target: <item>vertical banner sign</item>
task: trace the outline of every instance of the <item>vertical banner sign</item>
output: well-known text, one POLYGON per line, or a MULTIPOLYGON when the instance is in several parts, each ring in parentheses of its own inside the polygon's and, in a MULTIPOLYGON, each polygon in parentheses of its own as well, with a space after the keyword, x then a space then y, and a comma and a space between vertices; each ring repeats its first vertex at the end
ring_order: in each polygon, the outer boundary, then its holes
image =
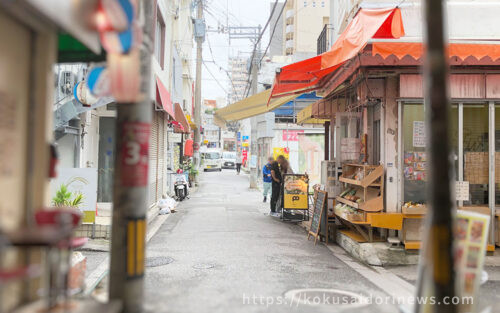
POLYGON ((455 267, 458 273, 457 278, 458 289, 461 297, 473 297, 474 302, 468 303, 462 303, 459 312, 475 312, 474 306, 478 301, 477 297, 479 289, 485 258, 488 238, 488 233, 490 218, 488 215, 481 214, 474 212, 463 211, 459 210, 456 215, 455 236, 456 240, 455 257, 455 267))
POLYGON ((123 125, 123 130, 122 137, 123 143, 120 163, 121 171, 120 183, 124 186, 129 187, 137 187, 146 186, 148 181, 148 155, 149 147, 150 125, 151 124, 139 122, 129 122, 123 125))

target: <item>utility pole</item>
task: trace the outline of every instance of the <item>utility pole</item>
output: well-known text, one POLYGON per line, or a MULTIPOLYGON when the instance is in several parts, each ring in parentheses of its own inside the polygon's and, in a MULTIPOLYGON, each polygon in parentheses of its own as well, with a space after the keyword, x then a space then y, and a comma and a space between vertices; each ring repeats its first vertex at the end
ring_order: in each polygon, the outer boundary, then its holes
POLYGON ((445 46, 447 41, 444 25, 444 10, 445 2, 441 0, 424 0, 424 19, 427 54, 424 67, 425 79, 425 105, 427 128, 428 179, 427 186, 427 201, 430 208, 427 218, 425 245, 420 261, 419 277, 417 292, 419 297, 434 297, 437 303, 429 307, 417 304, 414 312, 429 312, 454 313, 458 311, 457 305, 450 303, 446 304, 445 298, 453 299, 455 295, 455 274, 453 258, 453 215, 454 203, 451 198, 451 186, 452 176, 451 172, 448 122, 449 118, 450 102, 448 90, 448 61, 445 46))
POLYGON ((202 70, 202 47, 205 37, 205 25, 203 19, 203 0, 198 0, 197 5, 197 17, 195 23, 195 37, 197 45, 196 79, 195 86, 195 99, 194 116, 194 120, 196 127, 194 134, 194 164, 197 169, 200 164, 200 155, 199 151, 201 143, 201 136, 200 132, 201 122, 201 92, 202 70))
MULTIPOLYGON (((228 26, 229 42, 230 43, 232 39, 248 39, 253 42, 257 46, 252 54, 251 67, 251 85, 250 90, 253 94, 257 94, 258 78, 258 65, 260 58, 259 58, 261 47, 261 33, 262 27, 260 26, 228 26)), ((257 155, 257 144, 256 140, 257 136, 256 117, 250 118, 251 132, 250 159, 250 188, 257 188, 257 168, 252 166, 252 157, 257 155)))
MULTIPOLYGON (((261 48, 261 40, 258 40, 257 51, 253 55, 251 77, 251 91, 252 95, 257 94, 258 86, 258 80, 259 64, 261 48)), ((257 118, 252 116, 251 121, 251 149, 250 153, 251 159, 258 158, 257 125, 257 118)), ((250 188, 257 189, 257 178, 258 174, 257 167, 257 160, 254 162, 256 163, 250 162, 250 188)), ((261 35, 261 27, 259 24, 258 29, 258 34, 261 35)))
POLYGON ((110 300, 119 300, 123 305, 123 313, 138 313, 143 311, 144 291, 144 274, 147 202, 149 137, 152 117, 152 104, 149 97, 150 89, 151 57, 153 49, 154 1, 141 0, 137 19, 143 23, 143 40, 140 47, 140 75, 141 83, 139 100, 131 103, 117 103, 116 151, 113 197, 113 209, 109 296, 110 300))

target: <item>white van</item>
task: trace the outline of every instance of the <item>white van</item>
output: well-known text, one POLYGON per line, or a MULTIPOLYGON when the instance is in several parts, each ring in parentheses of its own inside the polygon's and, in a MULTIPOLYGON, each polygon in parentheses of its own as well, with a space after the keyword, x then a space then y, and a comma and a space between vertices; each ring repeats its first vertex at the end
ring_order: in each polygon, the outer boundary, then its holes
POLYGON ((201 166, 203 169, 203 171, 211 170, 215 170, 222 171, 222 154, 220 149, 210 148, 201 152, 201 166))
POLYGON ((226 169, 235 169, 236 167, 236 152, 224 151, 223 150, 222 157, 222 167, 226 169))

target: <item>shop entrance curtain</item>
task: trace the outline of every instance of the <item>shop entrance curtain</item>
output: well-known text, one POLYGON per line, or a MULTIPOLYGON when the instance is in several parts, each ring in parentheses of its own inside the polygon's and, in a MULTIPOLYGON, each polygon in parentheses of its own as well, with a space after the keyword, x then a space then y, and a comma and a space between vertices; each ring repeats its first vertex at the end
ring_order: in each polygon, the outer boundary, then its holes
POLYGON ((270 99, 295 94, 300 94, 319 89, 326 80, 328 75, 332 73, 344 63, 355 56, 365 47, 369 40, 373 38, 380 39, 397 39, 404 35, 404 30, 400 8, 392 8, 388 9, 361 9, 334 44, 329 51, 314 57, 282 67, 276 75, 270 99))

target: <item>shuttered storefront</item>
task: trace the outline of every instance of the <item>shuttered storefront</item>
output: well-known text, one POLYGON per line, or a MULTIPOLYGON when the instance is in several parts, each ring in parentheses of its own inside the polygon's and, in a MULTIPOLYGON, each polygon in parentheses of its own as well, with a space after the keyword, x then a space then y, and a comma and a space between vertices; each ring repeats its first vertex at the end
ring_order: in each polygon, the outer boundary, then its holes
POLYGON ((165 178, 164 171, 164 150, 165 144, 164 146, 165 128, 165 112, 158 112, 158 156, 157 173, 156 200, 160 199, 164 192, 163 186, 164 176, 165 178))
POLYGON ((157 197, 157 192, 156 188, 157 184, 157 174, 158 152, 158 111, 153 111, 152 121, 151 126, 151 131, 149 151, 149 202, 148 200, 149 205, 153 205, 156 201, 157 197))

